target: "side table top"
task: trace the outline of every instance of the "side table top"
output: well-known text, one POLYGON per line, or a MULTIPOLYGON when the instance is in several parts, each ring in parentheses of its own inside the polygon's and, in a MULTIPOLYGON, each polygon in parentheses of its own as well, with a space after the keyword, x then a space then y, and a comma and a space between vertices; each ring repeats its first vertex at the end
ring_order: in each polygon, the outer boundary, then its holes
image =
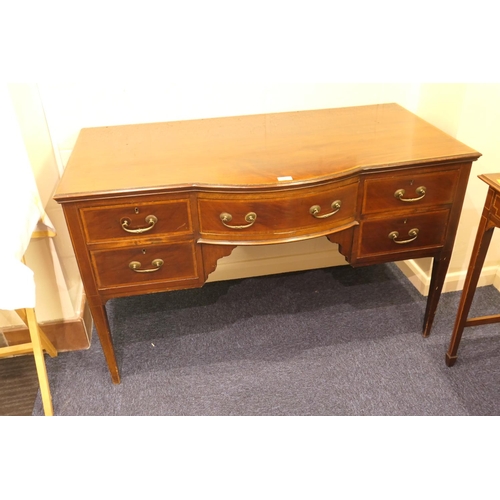
POLYGON ((478 176, 479 178, 485 182, 491 187, 497 191, 500 192, 500 173, 491 173, 489 174, 482 174, 478 176))

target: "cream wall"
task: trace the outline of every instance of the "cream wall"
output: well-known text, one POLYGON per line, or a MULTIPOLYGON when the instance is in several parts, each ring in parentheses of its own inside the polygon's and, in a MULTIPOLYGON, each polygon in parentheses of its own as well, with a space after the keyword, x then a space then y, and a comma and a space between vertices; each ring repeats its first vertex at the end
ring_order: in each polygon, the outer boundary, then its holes
MULTIPOLYGON (((82 287, 68 234, 62 218, 60 207, 51 199, 54 188, 60 177, 60 171, 57 165, 51 139, 37 85, 33 84, 17 84, 9 86, 10 95, 30 161, 42 202, 50 219, 54 222, 58 233, 57 238, 33 240, 30 244, 25 255, 27 264, 35 271, 37 311, 39 321, 64 318, 73 318, 79 316, 82 303, 82 287)), ((23 325, 16 313, 7 311, 0 311, 0 328, 15 325, 23 325)), ((0 170, 4 168, 15 168, 15 166, 0 165, 0 170)))
MULTIPOLYGON (((91 84, 10 84, 10 90, 18 115, 28 151, 43 199, 48 200, 47 211, 58 231, 55 242, 66 287, 50 276, 47 247, 33 248, 31 254, 35 275, 40 274, 42 280, 37 286, 42 304, 39 316, 42 321, 61 317, 68 318, 78 314, 82 288, 60 207, 49 199, 66 164, 79 131, 82 127, 209 117, 396 102, 419 115, 484 154, 474 167, 457 239, 457 249, 453 256, 447 290, 461 288, 486 190, 480 181, 473 179, 480 172, 500 171, 500 147, 495 140, 500 131, 500 84, 423 84, 413 83, 379 84, 263 84, 233 85, 193 83, 189 84, 146 84, 140 85, 95 83, 91 84), (37 267, 46 270, 37 274, 37 267)), ((306 242, 262 248, 237 248, 230 257, 221 260, 211 279, 216 280, 341 264, 346 263, 325 238, 306 242)), ((402 267, 419 290, 426 294, 429 278, 429 260, 408 261, 402 267)), ((482 284, 491 284, 495 278, 500 256, 489 252, 487 277, 482 284)))
MULTIPOLYGON (((500 172, 500 105, 500 84, 421 84, 417 110, 418 115, 466 144, 482 153, 482 157, 473 164, 451 261, 445 285, 444 291, 462 290, 478 224, 483 207, 487 190, 486 184, 477 178, 480 173, 500 172)), ((500 235, 495 232, 480 279, 479 286, 493 284, 500 289, 499 267, 500 261, 500 251, 499 247, 500 235)), ((418 261, 408 261, 402 266, 416 287, 423 293, 427 293, 430 280, 431 259, 422 259, 418 261)))

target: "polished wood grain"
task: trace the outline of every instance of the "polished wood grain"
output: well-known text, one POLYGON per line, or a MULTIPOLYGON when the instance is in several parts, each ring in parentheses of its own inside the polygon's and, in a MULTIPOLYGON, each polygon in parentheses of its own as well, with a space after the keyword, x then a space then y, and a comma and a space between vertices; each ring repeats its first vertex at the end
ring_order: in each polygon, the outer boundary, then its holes
POLYGON ((372 106, 94 128, 82 129, 54 198, 62 204, 86 293, 113 382, 121 381, 104 304, 109 298, 202 286, 221 258, 240 245, 264 245, 327 237, 353 266, 424 257, 434 258, 430 290, 424 321, 423 336, 429 335, 449 263, 471 165, 481 155, 394 103, 372 106), (415 238, 410 231, 419 229, 415 238))
POLYGON ((164 188, 239 188, 243 190, 275 188, 287 185, 315 183, 323 179, 333 179, 372 168, 431 164, 437 160, 441 162, 477 158, 478 153, 396 104, 379 104, 369 106, 169 122, 82 129, 56 193, 56 200, 82 199, 88 196, 95 198, 97 194, 112 196, 125 192, 150 192, 164 188), (277 180, 290 175, 293 180, 277 180))

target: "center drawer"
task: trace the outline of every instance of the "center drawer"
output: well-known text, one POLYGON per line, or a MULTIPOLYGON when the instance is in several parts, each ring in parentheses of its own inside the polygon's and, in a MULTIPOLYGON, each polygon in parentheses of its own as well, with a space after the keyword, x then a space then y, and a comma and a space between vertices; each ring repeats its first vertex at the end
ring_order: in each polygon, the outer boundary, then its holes
POLYGON ((200 234, 207 239, 221 240, 226 239, 234 241, 240 240, 280 239, 333 229, 354 220, 358 187, 358 180, 307 189, 252 194, 203 193, 198 196, 198 206, 200 221, 200 234))

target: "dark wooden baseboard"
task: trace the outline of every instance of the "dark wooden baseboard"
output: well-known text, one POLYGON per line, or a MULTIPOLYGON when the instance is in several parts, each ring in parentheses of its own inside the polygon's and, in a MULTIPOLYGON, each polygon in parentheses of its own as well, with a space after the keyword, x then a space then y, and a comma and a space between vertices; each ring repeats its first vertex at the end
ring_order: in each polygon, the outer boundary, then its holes
MULTIPOLYGON (((40 322, 40 327, 59 352, 72 351, 88 349, 90 345, 92 333, 92 319, 89 308, 85 302, 82 308, 82 313, 80 317, 69 320, 60 320, 40 322)), ((6 341, 9 346, 25 343, 30 341, 28 328, 23 326, 18 327, 4 328, 3 333, 6 341)))

